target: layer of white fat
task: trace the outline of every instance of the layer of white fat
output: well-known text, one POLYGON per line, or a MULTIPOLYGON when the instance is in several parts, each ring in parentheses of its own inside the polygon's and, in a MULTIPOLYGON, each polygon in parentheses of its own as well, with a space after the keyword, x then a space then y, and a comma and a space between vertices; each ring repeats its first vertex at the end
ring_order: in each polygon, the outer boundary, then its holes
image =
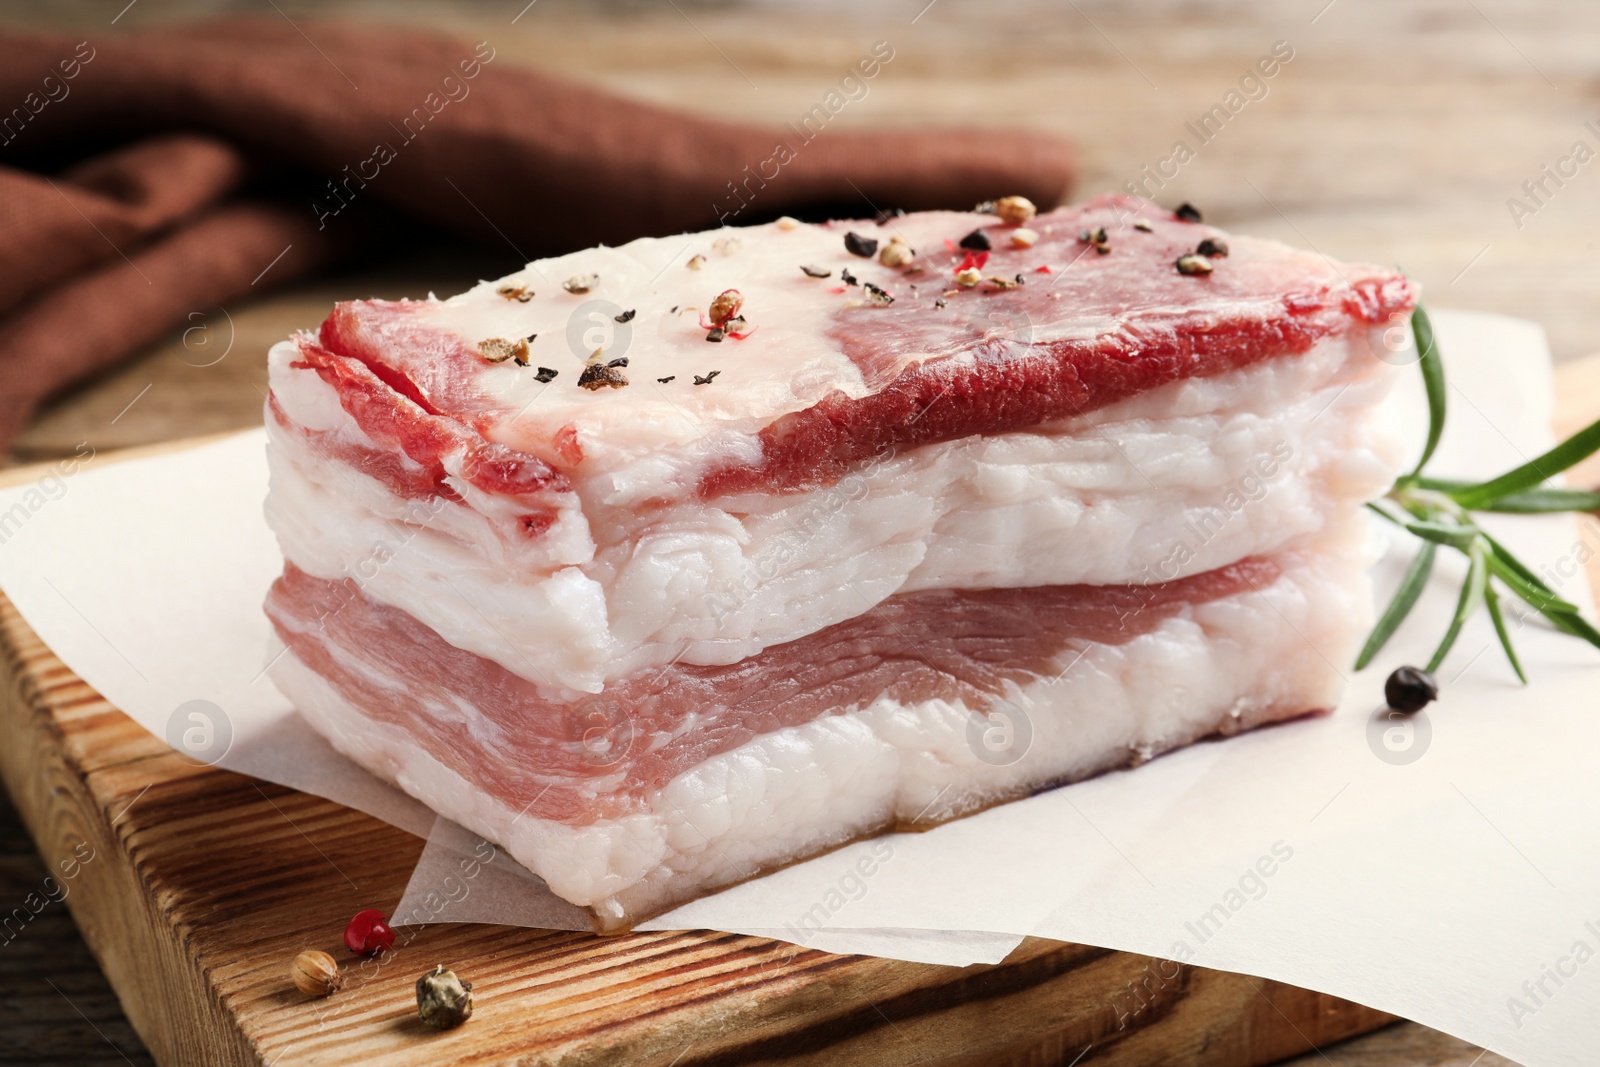
MULTIPOLYGON (((1392 437, 1371 414, 1391 378, 1359 334, 1230 373, 1163 386, 1088 415, 1029 432, 970 437, 920 448, 865 465, 833 487, 799 495, 751 494, 645 513, 597 499, 596 487, 579 482, 576 494, 554 494, 562 518, 545 538, 521 538, 494 508, 511 506, 452 481, 479 508, 405 500, 290 434, 273 433, 268 514, 288 560, 320 578, 354 577, 369 596, 411 613, 455 645, 496 661, 557 697, 600 690, 605 682, 663 663, 726 664, 858 615, 897 592, 927 588, 984 588, 1026 585, 1146 583, 1194 574, 1317 536, 1390 485, 1399 459, 1392 437)), ((287 353, 274 350, 273 391, 292 420, 366 441, 315 373, 287 369, 287 353)))
MULTIPOLYGON (((619 503, 657 498, 665 486, 694 486, 712 464, 753 462, 759 458, 757 432, 784 414, 810 407, 831 391, 858 398, 871 391, 861 372, 830 333, 840 315, 859 315, 865 329, 875 312, 862 285, 842 287, 843 271, 902 300, 926 302, 929 314, 959 314, 934 310, 933 302, 951 283, 945 242, 997 223, 992 215, 928 211, 880 228, 870 222, 782 229, 776 223, 633 241, 617 248, 597 247, 535 262, 515 273, 421 308, 417 319, 475 345, 486 339, 532 337, 530 367, 474 362, 465 367, 471 388, 492 414, 491 439, 543 455, 556 429, 571 425, 584 452, 582 475, 609 481, 608 493, 619 503), (844 235, 851 226, 882 244, 898 234, 927 256, 929 269, 911 276, 846 251, 844 235), (700 318, 719 294, 731 288, 743 294, 743 313, 756 331, 746 339, 708 343, 700 318), (628 387, 592 391, 575 386, 584 362, 598 351, 605 361, 626 356, 628 387), (567 292, 565 282, 597 278, 586 293, 567 292), (538 365, 559 371, 549 384, 535 380, 538 365), (802 264, 830 271, 829 278, 808 277, 802 264), (525 302, 501 293, 533 293, 525 302), (710 385, 694 382, 718 371, 710 385)), ((1035 341, 1099 337, 1126 327, 1125 319, 1107 314, 1063 313, 1055 320, 1028 323, 1035 341)), ((1283 314, 1278 294, 1266 294, 1252 305, 1232 297, 1189 306, 1187 314, 1270 319, 1283 314)), ((1274 242, 1230 237, 1233 265, 1265 257, 1294 271, 1302 254, 1274 242)), ((1007 313, 1003 293, 971 305, 986 318, 1007 313)), ((929 353, 901 353, 890 371, 919 363, 929 353)), ((1073 224, 1042 216, 1033 226, 1044 233, 1073 224)), ((1036 285, 1049 284, 1046 275, 1027 276, 1036 285)), ((407 352, 387 354, 403 366, 407 352)))
MULTIPOLYGON (((1372 614, 1365 568, 1371 560, 1369 536, 1283 557, 1281 577, 1269 586, 1188 608, 1123 645, 1070 641, 1057 657, 1059 673, 1007 693, 1006 722, 978 719, 961 702, 935 699, 905 704, 882 698, 861 709, 766 734, 689 769, 646 797, 639 813, 578 826, 528 816, 448 768, 404 730, 368 719, 291 654, 279 659, 271 672, 279 687, 339 750, 443 814, 502 846, 569 901, 592 908, 604 928, 626 925, 722 885, 895 825, 927 825, 1051 785, 1152 756, 1216 732, 1228 732, 1336 703, 1342 680, 1334 665, 1348 662, 1372 614), (984 725, 1032 734, 1024 752, 986 747, 984 725)), ((363 661, 361 648, 330 650, 378 687, 414 688, 363 661)), ((476 711, 453 704, 437 709, 440 716, 472 721, 476 711)), ((486 730, 485 743, 513 747, 517 741, 486 730)))

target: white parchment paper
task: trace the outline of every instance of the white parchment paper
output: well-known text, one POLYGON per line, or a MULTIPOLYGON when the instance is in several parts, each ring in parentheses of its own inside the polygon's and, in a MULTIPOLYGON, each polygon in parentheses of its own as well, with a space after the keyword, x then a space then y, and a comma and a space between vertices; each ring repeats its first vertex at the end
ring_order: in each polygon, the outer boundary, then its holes
MULTIPOLYGON (((859 844, 692 903, 648 925, 764 933, 816 947, 958 965, 1000 959, 1027 933, 1265 976, 1346 997, 1447 1030, 1532 1066, 1590 1063, 1600 1015, 1600 654, 1514 611, 1510 621, 1532 685, 1517 685, 1484 617, 1470 623, 1441 672, 1444 700, 1405 724, 1376 715, 1388 668, 1426 661, 1448 618, 1462 569, 1443 553, 1430 590, 1373 669, 1354 676, 1337 713, 1191 747, 1132 771, 1114 773, 921 833, 859 844)), ((197 757, 339 801, 431 838, 396 917, 576 928, 574 911, 504 855, 335 755, 292 711, 261 672, 278 647, 258 605, 282 562, 260 516, 266 476, 259 431, 174 455, 112 464, 92 459, 32 485, 0 491, 0 586, 67 665, 148 729, 197 757)), ((1449 427, 1433 473, 1472 475, 1517 464, 1548 446, 1551 391, 1549 355, 1537 326, 1497 316, 1435 313, 1451 381, 1449 427)), ((1492 530, 1570 601, 1591 605, 1582 565, 1590 553, 1571 517, 1503 518, 1492 530)), ((1422 426, 1421 392, 1409 370, 1393 411, 1410 427, 1422 426)), ((1387 598, 1412 547, 1401 540, 1377 572, 1379 595, 1387 598)), ((1132 990, 1106 1007, 1120 1018, 1141 1010, 1132 990)))

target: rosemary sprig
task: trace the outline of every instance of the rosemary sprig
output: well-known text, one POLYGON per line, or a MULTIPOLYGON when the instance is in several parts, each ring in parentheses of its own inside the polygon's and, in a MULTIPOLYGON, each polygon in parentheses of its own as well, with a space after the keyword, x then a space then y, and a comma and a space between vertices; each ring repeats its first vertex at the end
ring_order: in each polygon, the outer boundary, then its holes
POLYGON ((1480 482, 1428 477, 1422 472, 1439 444, 1446 416, 1446 387, 1442 362, 1428 313, 1419 305, 1412 321, 1429 408, 1429 430, 1422 454, 1412 471, 1398 479, 1381 501, 1369 505, 1373 511, 1418 537, 1421 543, 1392 600, 1377 621, 1354 665, 1361 670, 1376 657, 1416 604, 1430 576, 1440 546, 1461 551, 1470 563, 1452 619, 1426 669, 1434 672, 1445 659, 1468 618, 1481 606, 1486 608, 1511 667, 1521 681, 1527 680, 1506 626, 1500 602, 1502 590, 1529 604, 1558 630, 1600 647, 1600 631, 1580 615, 1576 606, 1558 596, 1544 581, 1475 523, 1473 511, 1527 514, 1600 511, 1600 492, 1547 486, 1548 480, 1600 450, 1600 419, 1541 455, 1497 477, 1480 482))

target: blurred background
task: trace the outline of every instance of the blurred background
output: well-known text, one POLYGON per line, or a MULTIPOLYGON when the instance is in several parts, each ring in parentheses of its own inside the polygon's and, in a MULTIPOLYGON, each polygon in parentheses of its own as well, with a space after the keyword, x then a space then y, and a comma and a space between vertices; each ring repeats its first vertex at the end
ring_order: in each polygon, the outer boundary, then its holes
MULTIPOLYGON (((174 3, 161 0, 5 0, 0 21, 13 28, 69 32, 95 42, 177 21, 243 13, 295 26, 315 49, 318 22, 335 19, 428 27, 470 42, 490 40, 502 64, 518 64, 642 100, 774 129, 805 114, 877 40, 891 42, 896 57, 834 121, 827 132, 971 126, 1045 132, 1069 139, 1079 153, 1075 197, 1116 189, 1158 173, 1180 140, 1194 148, 1194 157, 1143 186, 1169 206, 1190 199, 1217 225, 1317 250, 1334 258, 1398 264, 1420 281, 1431 304, 1506 312, 1541 322, 1559 359, 1600 349, 1600 166, 1573 158, 1578 141, 1600 151, 1600 5, 1542 0, 1286 0, 1271 4, 1201 0, 1026 2, 1022 0, 911 0, 873 3, 515 0, 451 3, 357 0, 174 3), (1206 144, 1193 130, 1278 42, 1293 55, 1206 144)), ((381 263, 359 262, 228 308, 235 342, 227 358, 212 365, 185 322, 142 358, 56 400, 16 439, 12 462, 52 458, 88 438, 98 449, 257 423, 262 351, 290 327, 314 325, 334 297, 445 294, 522 262, 505 242, 408 250, 381 263)))
MULTIPOLYGON (((1123 0, 896 0, 880 2, 476 0, 448 4, 399 0, 168 2, 161 0, 2 0, 0 30, 50 32, 99 43, 178 22, 244 14, 291 28, 316 52, 330 20, 419 27, 494 47, 497 67, 520 65, 622 96, 777 131, 807 113, 878 40, 891 43, 895 56, 823 133, 962 127, 1050 134, 1076 146, 1075 198, 1136 185, 1169 207, 1187 200, 1203 208, 1208 222, 1347 259, 1399 265, 1420 281, 1431 305, 1497 311, 1540 322, 1558 360, 1600 351, 1600 4, 1538 0, 1123 0), (1272 77, 1260 76, 1259 60, 1277 59, 1272 77)), ((5 464, 69 457, 85 440, 100 451, 259 425, 266 347, 293 329, 315 327, 336 298, 447 294, 522 265, 512 243, 419 228, 386 245, 227 304, 225 315, 174 321, 159 342, 49 400, 13 441, 5 464)), ((0 1063, 146 1063, 142 1051, 60 909, 51 935, 0 958, 0 1063), (56 993, 38 983, 47 972, 65 986, 56 993)), ((1306 1063, 1494 1065, 1505 1061, 1410 1025, 1307 1059, 1306 1063)), ((38 880, 26 836, 8 813, 0 822, 4 889, 38 880)), ((72 146, 31 158, 22 138, 0 146, 0 166, 68 167, 72 146)), ((540 122, 540 101, 529 100, 529 122, 540 122)))

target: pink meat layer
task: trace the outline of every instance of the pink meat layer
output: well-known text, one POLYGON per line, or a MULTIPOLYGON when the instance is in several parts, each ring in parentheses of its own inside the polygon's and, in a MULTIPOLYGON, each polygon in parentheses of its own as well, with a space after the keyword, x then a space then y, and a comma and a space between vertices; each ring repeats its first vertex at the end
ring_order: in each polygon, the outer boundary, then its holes
MULTIPOLYGON (((1050 232, 1030 249, 1010 248, 1005 227, 995 223, 985 276, 1022 278, 1027 284, 999 292, 988 286, 958 290, 937 310, 925 299, 903 299, 867 314, 841 307, 828 334, 868 383, 866 396, 834 391, 809 408, 780 416, 760 432, 760 460, 714 466, 695 488, 704 500, 732 492, 802 490, 830 484, 867 457, 966 436, 1014 431, 1095 409, 1179 379, 1217 375, 1256 362, 1307 351, 1316 341, 1349 329, 1392 324, 1415 306, 1415 288, 1397 273, 1361 265, 1338 269, 1307 256, 1234 257, 1203 278, 1180 274, 1173 261, 1217 230, 1186 222, 1135 198, 1104 197, 1042 216, 1032 224, 1050 232), (1120 227, 1112 254, 1098 255, 1075 235, 1103 226, 1120 227), (1134 212, 1151 223, 1148 233, 1126 225, 1134 212), (995 315, 1009 325, 994 330, 995 315), (906 354, 922 357, 905 367, 906 354)), ((427 302, 356 301, 338 304, 314 340, 300 339, 304 363, 337 388, 344 408, 369 435, 427 465, 453 442, 481 450, 485 484, 557 488, 584 456, 572 426, 550 426, 540 458, 483 442, 483 436, 499 415, 467 373, 482 364, 469 340, 427 324, 427 302)), ((393 471, 375 457, 351 457, 358 467, 392 483, 393 471)), ((951 281, 931 271, 904 279, 936 292, 951 281)), ((834 223, 839 234, 871 223, 834 223)))
POLYGON ((977 591, 927 591, 894 596, 872 611, 728 666, 673 665, 642 674, 574 704, 543 699, 532 683, 489 660, 452 646, 408 613, 366 597, 354 582, 318 579, 288 564, 265 604, 279 635, 299 659, 333 686, 347 702, 372 719, 402 727, 426 751, 510 809, 576 825, 629 813, 649 794, 687 769, 762 734, 864 706, 883 696, 905 703, 937 698, 962 701, 974 711, 989 708, 1008 682, 1020 685, 1056 675, 1070 651, 1093 643, 1123 645, 1188 607, 1271 585, 1280 573, 1275 561, 1255 558, 1188 578, 1150 586, 1059 586, 977 591), (482 723, 441 718, 429 705, 474 708, 482 723), (507 743, 485 745, 484 736, 506 737, 507 743), (394 685, 374 685, 371 676, 396 680, 394 685))

